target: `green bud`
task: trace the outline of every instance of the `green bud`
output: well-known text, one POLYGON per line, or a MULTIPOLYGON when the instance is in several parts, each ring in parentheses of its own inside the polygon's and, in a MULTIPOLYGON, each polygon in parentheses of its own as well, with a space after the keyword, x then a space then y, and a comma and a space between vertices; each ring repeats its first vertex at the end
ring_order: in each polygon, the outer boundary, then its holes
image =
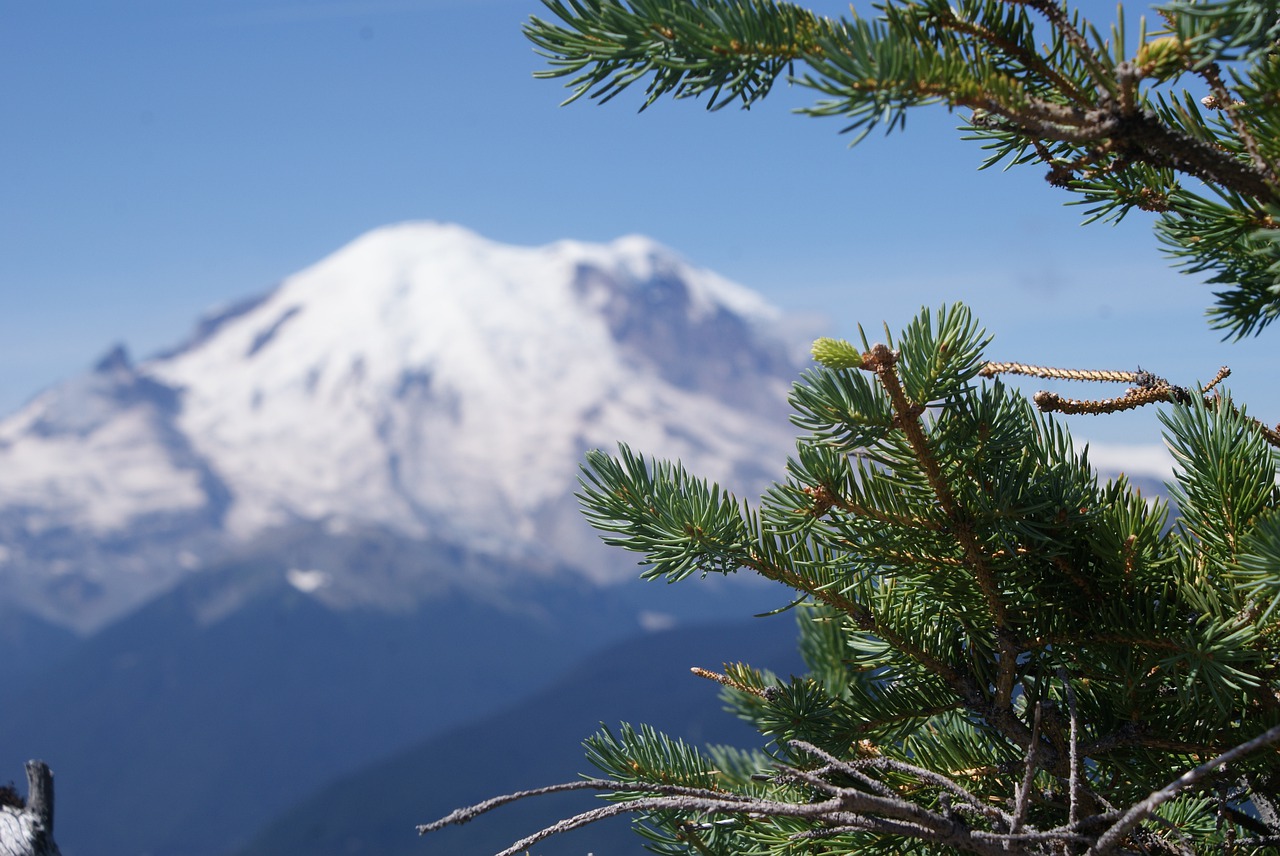
POLYGON ((860 368, 864 361, 862 353, 847 341, 824 337, 816 340, 813 344, 811 351, 815 360, 828 368, 837 369, 860 368))
POLYGON ((1170 36, 1145 43, 1139 48, 1135 62, 1144 75, 1162 81, 1171 80, 1187 69, 1187 57, 1184 43, 1176 37, 1170 36))

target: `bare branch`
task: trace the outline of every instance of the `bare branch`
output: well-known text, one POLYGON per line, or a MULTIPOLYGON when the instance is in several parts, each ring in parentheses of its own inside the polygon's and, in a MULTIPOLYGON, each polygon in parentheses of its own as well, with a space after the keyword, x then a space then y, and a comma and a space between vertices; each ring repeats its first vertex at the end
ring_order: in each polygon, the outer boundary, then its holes
POLYGON ((1010 830, 1011 835, 1019 833, 1025 819, 1029 796, 1036 770, 1036 751, 1039 743, 1041 716, 1041 705, 1038 700, 1035 705, 1031 735, 1031 742, 1026 752, 1024 776, 1020 787, 1017 792, 1013 821, 1010 830))
POLYGON ((1079 782, 1080 762, 1078 734, 1078 712, 1075 693, 1065 669, 1059 667, 1058 676, 1063 685, 1068 702, 1070 719, 1070 753, 1069 762, 1070 766, 1069 789, 1069 825, 1075 825, 1078 819, 1079 799, 1079 782))
POLYGON ((516 792, 495 797, 473 805, 455 810, 444 817, 430 823, 418 825, 417 830, 420 835, 439 830, 447 826, 464 824, 481 815, 507 804, 532 797, 572 791, 585 790, 627 792, 643 792, 695 797, 703 797, 728 801, 736 799, 745 803, 750 798, 737 796, 728 793, 688 787, 650 783, 625 783, 601 779, 585 779, 516 792))

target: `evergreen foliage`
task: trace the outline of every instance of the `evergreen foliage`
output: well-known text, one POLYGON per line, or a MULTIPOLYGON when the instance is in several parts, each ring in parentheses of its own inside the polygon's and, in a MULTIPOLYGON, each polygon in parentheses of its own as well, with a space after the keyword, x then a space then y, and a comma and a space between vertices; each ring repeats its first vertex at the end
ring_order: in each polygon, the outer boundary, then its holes
MULTIPOLYGON (((965 306, 957 304, 921 314, 884 342, 820 340, 790 399, 801 435, 785 479, 752 505, 670 463, 627 449, 587 457, 579 498, 608 543, 639 553, 649 579, 751 571, 792 589, 808 675, 784 679, 738 663, 694 672, 722 683, 728 705, 763 735, 756 750, 698 749, 642 726, 605 729, 587 741, 588 757, 607 777, 555 787, 598 789, 609 803, 512 845, 513 855, 554 833, 613 814, 634 813, 651 849, 663 854, 1020 853, 1280 853, 1280 492, 1276 480, 1280 433, 1255 420, 1218 388, 1226 371, 1198 390, 1144 372, 1072 371, 985 360, 990 339, 965 306), (1155 403, 1179 468, 1169 502, 1144 497, 1122 478, 1102 483, 1051 411, 1102 413, 1155 403), (1119 398, 1082 402, 1041 393, 1034 404, 999 380, 1006 373, 1129 384, 1119 398)), ((534 19, 527 32, 575 92, 607 100, 631 85, 644 84, 649 99, 708 95, 710 107, 757 101, 786 72, 825 96, 810 112, 845 117, 850 131, 900 126, 907 108, 935 101, 971 110, 964 129, 991 150, 989 162, 1038 163, 1089 207, 1090 219, 1116 220, 1134 207, 1161 212, 1157 228, 1177 261, 1224 286, 1210 320, 1234 336, 1257 334, 1280 313, 1280 191, 1280 13, 1274 0, 1176 0, 1158 9, 1162 28, 1128 43, 1121 23, 1105 39, 1092 24, 1050 0, 908 0, 879 7, 877 19, 832 20, 770 0, 545 0, 553 20, 534 19), (1193 81, 1207 95, 1174 90, 1193 81)), ((456 812, 422 830, 467 820, 522 793, 456 812)))
POLYGON ((567 77, 574 99, 587 96, 607 101, 625 89, 643 83, 648 100, 707 96, 712 109, 735 103, 747 106, 764 97, 782 75, 821 94, 808 114, 844 118, 844 131, 865 134, 877 127, 901 128, 908 108, 935 103, 968 111, 963 129, 990 152, 985 165, 1034 163, 1048 166, 1048 180, 1078 195, 1092 219, 1118 220, 1133 208, 1160 213, 1157 229, 1170 254, 1189 272, 1210 272, 1210 282, 1224 286, 1211 313, 1212 324, 1237 337, 1257 333, 1280 314, 1280 294, 1272 287, 1280 273, 1280 226, 1276 225, 1280 154, 1280 8, 1274 0, 1175 0, 1157 8, 1160 30, 1128 33, 1122 13, 1107 34, 1054 0, 903 0, 877 7, 877 18, 827 19, 789 3, 758 0, 545 0, 551 16, 531 21, 526 33, 551 62, 546 76, 567 77))

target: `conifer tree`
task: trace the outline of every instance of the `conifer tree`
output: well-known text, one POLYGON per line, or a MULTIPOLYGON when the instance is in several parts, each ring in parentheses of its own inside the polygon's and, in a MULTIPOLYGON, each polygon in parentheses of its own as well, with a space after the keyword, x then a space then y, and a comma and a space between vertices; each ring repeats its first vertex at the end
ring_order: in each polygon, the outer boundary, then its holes
MULTIPOLYGON (((626 449, 587 457, 580 495, 587 515, 609 543, 641 554, 648 579, 751 572, 793 588, 807 675, 782 677, 739 663, 697 672, 724 685, 725 699, 762 737, 754 748, 695 747, 643 726, 606 729, 586 740, 588 758, 605 776, 498 798, 420 828, 463 822, 514 799, 566 789, 596 789, 608 802, 511 845, 515 855, 550 835, 616 814, 633 814, 651 849, 663 854, 1025 853, 1280 854, 1280 492, 1275 481, 1280 434, 1248 414, 1222 387, 1225 368, 1204 387, 1185 387, 1143 371, 1063 370, 987 360, 988 335, 962 303, 920 313, 894 336, 814 343, 815 366, 798 380, 790 397, 800 435, 785 478, 756 503, 747 503, 672 463, 626 449), (1051 411, 1102 413, 1156 404, 1178 468, 1168 502, 1144 498, 1122 478, 1102 483, 1051 411), (1010 373, 1125 384, 1118 397, 1076 401, 1042 393, 1030 402, 999 379, 1010 373)), ((965 112, 963 131, 990 151, 987 163, 1039 165, 1097 220, 1117 220, 1134 207, 1158 213, 1156 230, 1175 262, 1220 287, 1208 320, 1231 338, 1259 334, 1280 309, 1280 11, 1275 0, 1174 0, 1156 9, 1157 26, 1126 35, 1122 14, 1107 33, 1053 0, 890 0, 873 18, 830 19, 770 0, 543 0, 551 15, 531 21, 526 32, 578 97, 609 98, 641 85, 648 97, 704 97, 711 108, 758 101, 784 74, 822 94, 811 114, 843 116, 850 132, 899 127, 908 108, 938 102, 965 112)))

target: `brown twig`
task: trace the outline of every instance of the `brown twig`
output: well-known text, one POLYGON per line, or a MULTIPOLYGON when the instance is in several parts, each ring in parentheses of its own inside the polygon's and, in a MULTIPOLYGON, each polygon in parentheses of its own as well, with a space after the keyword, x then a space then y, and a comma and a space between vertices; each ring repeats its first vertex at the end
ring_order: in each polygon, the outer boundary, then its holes
POLYGON ((1095 415, 1126 411, 1157 402, 1170 402, 1178 400, 1172 388, 1164 387, 1151 389, 1139 388, 1132 389, 1122 396, 1110 399, 1098 400, 1082 400, 1065 398, 1055 393, 1046 391, 1037 392, 1032 399, 1042 412, 1058 412, 1077 415, 1084 414, 1095 415))
MULTIPOLYGON (((1083 400, 1067 398, 1048 391, 1037 392, 1032 398, 1042 412, 1097 415, 1126 411, 1154 403, 1189 404, 1193 395, 1187 388, 1173 385, 1163 378, 1145 371, 1079 370, 1048 367, 1012 362, 987 362, 978 374, 984 377, 993 377, 1000 374, 1013 374, 1060 380, 1131 383, 1136 385, 1121 396, 1108 399, 1083 400)), ((1215 389, 1232 372, 1224 365, 1217 372, 1212 380, 1200 389, 1199 396, 1207 408, 1221 407, 1226 399, 1217 396, 1215 389)), ((1245 416, 1246 421, 1273 447, 1280 448, 1280 426, 1273 428, 1252 417, 1245 416)), ((1232 413, 1238 412, 1232 404, 1232 413)))
POLYGON ((695 675, 719 683, 724 686, 758 697, 764 700, 770 700, 776 695, 776 691, 771 692, 769 688, 752 687, 742 683, 727 675, 718 673, 699 667, 691 667, 690 671, 695 675))
POLYGON ((999 374, 1015 374, 1039 377, 1045 379, 1060 379, 1080 381, 1105 382, 1138 383, 1140 372, 1124 371, 1067 369, 1039 366, 1014 362, 987 362, 979 372, 982 377, 993 377, 999 374))

